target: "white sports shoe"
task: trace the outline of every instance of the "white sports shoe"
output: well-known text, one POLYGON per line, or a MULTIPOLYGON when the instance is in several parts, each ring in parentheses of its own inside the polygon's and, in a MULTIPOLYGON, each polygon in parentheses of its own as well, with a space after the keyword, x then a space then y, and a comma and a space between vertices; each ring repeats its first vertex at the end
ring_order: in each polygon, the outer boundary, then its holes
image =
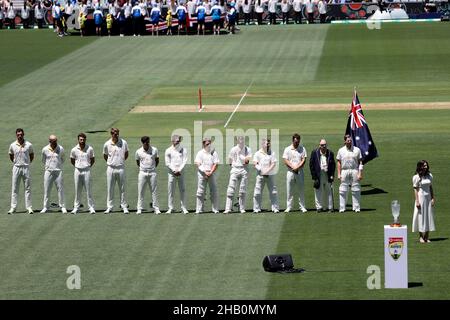
POLYGON ((182 213, 184 214, 188 214, 189 212, 187 209, 183 208, 182 209, 182 213))
POLYGON ((224 214, 228 214, 232 211, 228 210, 223 211, 224 214))
POLYGON ((123 208, 123 213, 125 214, 129 214, 129 212, 128 208, 123 208))
POLYGON ((139 208, 136 212, 137 215, 140 215, 142 212, 141 208, 140 210, 139 208))
POLYGON ((47 212, 47 208, 43 208, 40 212, 41 213, 46 213, 47 212))
POLYGON ((212 213, 217 214, 219 214, 219 211, 217 210, 212 210, 212 213))
POLYGON ((103 212, 106 214, 107 214, 111 213, 112 209, 113 208, 108 208, 103 212))
POLYGON ((9 209, 8 214, 11 214, 15 212, 17 210, 14 208, 10 208, 10 211, 9 209))
POLYGON ((273 212, 274 213, 279 213, 279 210, 278 209, 274 209, 273 212))
POLYGON ((95 214, 96 212, 94 208, 90 208, 89 210, 90 214, 95 214))
POLYGON ((27 209, 29 214, 33 214, 34 212, 32 208, 30 207, 27 209))
POLYGON ((67 213, 67 209, 63 207, 62 206, 61 211, 64 215, 65 214, 67 213))
POLYGON ((245 212, 246 214, 246 210, 240 210, 240 213, 244 214, 245 212))
POLYGON ((154 212, 157 216, 158 215, 162 213, 161 212, 159 209, 155 209, 154 212))
POLYGON ((284 209, 286 210, 283 212, 288 213, 292 210, 290 208, 286 208, 288 209, 284 209))
POLYGON ((339 210, 339 213, 344 213, 346 211, 344 210, 339 210))
POLYGON ((71 212, 71 214, 77 214, 78 210, 79 209, 74 208, 71 212))
POLYGON ((304 208, 302 209, 301 210, 302 213, 306 213, 307 211, 308 210, 304 208))
POLYGON ((172 209, 168 209, 166 212, 166 214, 171 214, 172 213, 172 209))

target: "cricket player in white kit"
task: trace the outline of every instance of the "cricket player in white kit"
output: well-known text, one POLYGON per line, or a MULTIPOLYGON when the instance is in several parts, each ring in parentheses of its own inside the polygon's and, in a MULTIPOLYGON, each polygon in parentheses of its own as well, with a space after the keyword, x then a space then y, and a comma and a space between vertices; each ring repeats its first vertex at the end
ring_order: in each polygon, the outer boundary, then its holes
POLYGON ((246 213, 245 205, 248 179, 249 163, 252 158, 252 153, 250 148, 245 145, 245 137, 239 136, 237 139, 237 145, 231 148, 228 158, 231 166, 230 177, 227 192, 226 204, 224 213, 226 214, 232 212, 233 202, 233 198, 239 183, 239 209, 241 213, 246 213))
POLYGON ((87 200, 89 211, 91 214, 95 214, 94 203, 92 195, 91 180, 91 168, 95 162, 95 156, 93 148, 85 143, 87 139, 85 133, 80 133, 78 136, 78 144, 72 149, 70 154, 71 162, 74 167, 74 174, 75 192, 74 207, 71 213, 76 215, 80 207, 80 202, 81 194, 84 185, 86 190, 87 200))
POLYGON ((42 161, 44 165, 44 193, 43 208, 39 213, 46 213, 49 207, 49 197, 53 184, 55 184, 58 194, 59 207, 60 207, 62 213, 67 213, 65 206, 64 190, 63 183, 63 173, 62 169, 65 157, 64 148, 57 143, 57 137, 54 135, 49 135, 49 144, 42 149, 42 161))
POLYGON ((181 146, 182 137, 175 135, 171 137, 172 146, 171 146, 165 150, 165 164, 168 170, 168 209, 166 213, 170 214, 174 209, 174 195, 176 183, 178 182, 178 186, 180 193, 181 210, 183 214, 188 214, 188 210, 186 208, 185 181, 184 180, 184 168, 187 162, 187 149, 181 146))
POLYGON ((160 214, 159 204, 157 190, 157 174, 156 169, 159 163, 159 153, 157 148, 150 145, 150 137, 144 135, 141 139, 142 147, 137 150, 135 154, 135 158, 138 168, 139 166, 138 183, 138 198, 136 214, 141 214, 144 207, 144 197, 146 186, 147 184, 151 190, 152 198, 152 205, 155 214, 160 214))
POLYGON ((257 171, 256 181, 254 190, 253 205, 253 213, 261 213, 262 197, 262 193, 265 185, 267 182, 270 198, 272 212, 277 213, 279 212, 278 196, 274 178, 277 159, 275 153, 270 148, 270 139, 262 139, 262 148, 255 153, 253 159, 254 164, 257 171))
POLYGON ((349 188, 351 188, 352 196, 352 208, 355 213, 360 212, 360 198, 361 190, 360 181, 362 178, 363 167, 361 150, 357 147, 352 145, 352 137, 348 134, 344 136, 345 146, 339 149, 336 159, 337 159, 338 163, 337 167, 338 171, 338 178, 341 182, 339 189, 339 197, 340 201, 339 208, 339 212, 344 212, 346 208, 347 195, 349 188))
POLYGON ((127 141, 119 137, 119 129, 115 128, 111 128, 111 138, 104 144, 103 153, 104 158, 107 163, 107 208, 104 213, 107 214, 111 212, 113 208, 114 192, 114 188, 117 181, 119 187, 121 207, 125 215, 129 213, 128 206, 126 201, 125 186, 126 181, 125 168, 125 162, 127 159, 129 154, 127 141))
POLYGON ((198 175, 198 186, 196 196, 197 196, 196 207, 196 214, 204 212, 204 206, 206 190, 206 185, 208 184, 210 189, 212 208, 212 213, 219 213, 218 206, 218 201, 217 186, 215 172, 217 169, 219 163, 219 159, 218 154, 211 146, 211 138, 204 138, 202 142, 203 147, 197 154, 195 159, 195 163, 198 168, 197 177, 198 175))
POLYGON ((25 205, 29 214, 33 214, 34 212, 32 208, 31 193, 31 178, 30 165, 34 158, 34 153, 32 144, 24 139, 24 130, 19 127, 16 131, 16 136, 17 140, 10 145, 9 150, 9 158, 13 164, 12 173, 12 182, 11 205, 8 215, 15 212, 17 207, 17 199, 20 181, 23 180, 25 192, 25 205))
POLYGON ((288 170, 286 175, 287 187, 287 207, 285 212, 290 212, 293 208, 294 192, 295 188, 299 194, 299 206, 302 213, 308 212, 305 206, 304 187, 304 173, 303 169, 307 156, 307 152, 305 148, 300 144, 301 140, 301 136, 296 133, 292 137, 292 144, 285 148, 283 155, 283 159, 286 166, 288 170))

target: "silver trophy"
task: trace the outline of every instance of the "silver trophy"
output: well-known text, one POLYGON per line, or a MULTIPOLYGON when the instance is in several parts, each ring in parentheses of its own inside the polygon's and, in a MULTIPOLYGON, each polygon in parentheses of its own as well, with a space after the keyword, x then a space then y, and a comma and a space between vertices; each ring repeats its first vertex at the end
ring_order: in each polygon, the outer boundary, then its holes
POLYGON ((398 200, 393 200, 391 203, 391 207, 392 215, 394 219, 393 226, 400 226, 399 218, 400 212, 400 204, 398 200))

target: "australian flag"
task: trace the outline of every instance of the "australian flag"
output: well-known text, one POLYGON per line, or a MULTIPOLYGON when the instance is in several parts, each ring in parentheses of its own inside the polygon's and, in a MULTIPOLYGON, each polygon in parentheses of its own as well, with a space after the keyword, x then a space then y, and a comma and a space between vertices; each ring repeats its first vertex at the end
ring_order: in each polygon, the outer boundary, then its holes
POLYGON ((351 135, 353 141, 353 145, 357 147, 361 150, 362 156, 362 160, 363 164, 364 164, 373 159, 378 157, 378 153, 362 110, 356 91, 355 91, 349 115, 347 124, 346 133, 351 135))

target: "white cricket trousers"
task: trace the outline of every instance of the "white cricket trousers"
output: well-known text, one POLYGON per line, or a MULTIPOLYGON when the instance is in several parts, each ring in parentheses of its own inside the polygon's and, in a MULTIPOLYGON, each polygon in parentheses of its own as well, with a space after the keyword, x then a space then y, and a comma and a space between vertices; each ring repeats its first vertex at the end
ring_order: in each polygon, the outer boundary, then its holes
POLYGON ((341 183, 339 189, 339 197, 340 201, 339 208, 340 211, 345 211, 348 191, 351 187, 352 199, 352 210, 360 210, 360 205, 361 187, 359 182, 357 178, 358 170, 356 169, 343 169, 341 172, 341 183))
POLYGON ((327 172, 321 171, 320 176, 320 187, 317 189, 314 188, 315 198, 315 205, 317 210, 319 210, 327 208, 330 210, 334 209, 333 208, 333 201, 332 194, 331 183, 328 182, 328 176, 327 172))
POLYGON ((75 168, 74 172, 75 194, 74 205, 74 209, 77 210, 80 208, 80 204, 81 194, 84 186, 87 196, 88 208, 94 210, 94 203, 92 195, 91 182, 91 172, 90 168, 82 169, 75 168))
POLYGON ((202 213, 204 210, 204 206, 206 190, 206 185, 209 185, 212 207, 212 212, 218 211, 218 203, 217 186, 216 182, 215 173, 208 177, 200 172, 198 170, 197 174, 198 178, 198 186, 196 196, 197 196, 196 207, 196 212, 202 213))
POLYGON ((125 169, 124 167, 114 167, 108 166, 107 169, 107 209, 113 209, 114 192, 114 188, 117 180, 120 192, 120 200, 122 209, 127 208, 127 204, 125 196, 125 184, 126 180, 125 169))
POLYGON ((174 208, 174 195, 177 181, 180 194, 181 210, 185 209, 186 211, 186 200, 185 189, 184 174, 177 176, 171 173, 168 173, 168 209, 173 210, 174 208))
POLYGON ((230 176, 227 191, 227 196, 225 208, 226 211, 232 211, 233 205, 233 198, 237 188, 238 183, 239 185, 239 207, 240 211, 245 211, 246 192, 247 188, 248 176, 248 171, 244 168, 235 168, 233 167, 230 172, 230 176))
POLYGON ((299 191, 298 192, 299 209, 303 211, 306 210, 305 204, 304 187, 304 173, 301 169, 298 174, 290 171, 287 171, 286 179, 287 183, 287 209, 293 209, 294 195, 295 190, 299 191))
POLYGON ((263 176, 261 175, 257 175, 256 178, 253 201, 253 210, 257 212, 261 211, 262 199, 262 193, 265 185, 267 182, 268 187, 271 205, 271 210, 279 210, 278 197, 277 189, 275 185, 274 176, 270 175, 263 176))
POLYGON ((20 182, 21 179, 24 183, 25 195, 25 207, 28 209, 32 207, 31 194, 31 177, 30 170, 28 166, 13 166, 12 171, 12 183, 11 204, 11 208, 16 209, 17 207, 17 200, 20 182))
POLYGON ((144 197, 146 186, 148 185, 151 191, 152 199, 152 206, 155 211, 159 209, 159 204, 157 192, 157 173, 154 171, 146 171, 140 170, 138 176, 138 195, 137 210, 144 210, 144 197))
POLYGON ((58 195, 59 207, 61 208, 65 208, 64 188, 63 185, 63 174, 62 170, 46 170, 44 174, 44 193, 43 208, 49 209, 49 197, 53 184, 55 184, 57 191, 58 195))

